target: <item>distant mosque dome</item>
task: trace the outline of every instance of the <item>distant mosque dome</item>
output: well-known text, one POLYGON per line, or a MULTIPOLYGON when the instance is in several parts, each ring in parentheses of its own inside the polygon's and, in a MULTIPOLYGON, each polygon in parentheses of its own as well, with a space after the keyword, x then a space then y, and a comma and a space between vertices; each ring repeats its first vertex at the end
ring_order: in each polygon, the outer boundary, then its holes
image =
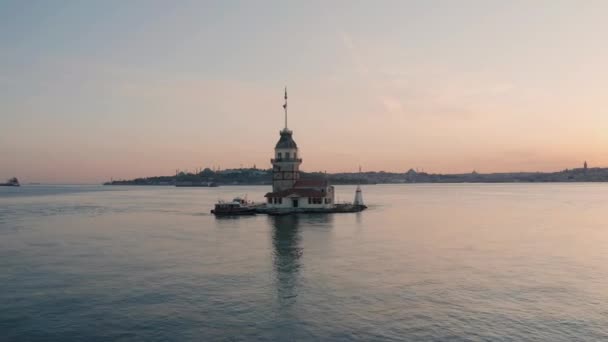
POLYGON ((280 138, 275 147, 277 149, 296 149, 298 148, 296 142, 293 140, 292 135, 292 131, 288 130, 285 129, 280 132, 280 138))

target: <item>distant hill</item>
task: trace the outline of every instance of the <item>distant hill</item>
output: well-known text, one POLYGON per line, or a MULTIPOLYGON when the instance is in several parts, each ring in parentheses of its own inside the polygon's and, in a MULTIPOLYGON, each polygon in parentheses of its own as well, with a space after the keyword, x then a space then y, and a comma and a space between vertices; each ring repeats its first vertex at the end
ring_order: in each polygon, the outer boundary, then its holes
MULTIPOLYGON (((334 184, 383 184, 406 183, 500 183, 523 182, 608 182, 608 168, 578 168, 548 173, 536 172, 492 173, 485 174, 476 172, 460 174, 435 174, 415 171, 411 169, 403 173, 384 172, 340 173, 329 174, 318 172, 301 172, 301 178, 327 178, 334 184)), ((173 176, 161 176, 142 178, 138 178, 131 180, 115 180, 103 184, 108 185, 190 185, 194 186, 215 185, 272 185, 271 169, 264 170, 251 168, 231 169, 219 171, 214 171, 208 168, 200 172, 196 173, 181 172, 173 176)))

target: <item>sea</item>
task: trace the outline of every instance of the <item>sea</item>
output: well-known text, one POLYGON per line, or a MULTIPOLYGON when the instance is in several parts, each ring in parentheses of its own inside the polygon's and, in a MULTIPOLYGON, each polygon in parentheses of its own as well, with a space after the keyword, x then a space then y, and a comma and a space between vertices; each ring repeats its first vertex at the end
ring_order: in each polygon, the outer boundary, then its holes
MULTIPOLYGON (((608 184, 574 183, 536 184, 412 184, 363 186, 363 197, 369 208, 362 213, 320 214, 274 217, 262 215, 219 219, 209 213, 216 201, 242 195, 261 202, 268 186, 226 186, 215 188, 178 188, 165 186, 27 185, 18 188, 0 187, 0 341, 604 341, 608 340, 608 184)), ((353 201, 355 186, 336 186, 339 201, 353 201)))

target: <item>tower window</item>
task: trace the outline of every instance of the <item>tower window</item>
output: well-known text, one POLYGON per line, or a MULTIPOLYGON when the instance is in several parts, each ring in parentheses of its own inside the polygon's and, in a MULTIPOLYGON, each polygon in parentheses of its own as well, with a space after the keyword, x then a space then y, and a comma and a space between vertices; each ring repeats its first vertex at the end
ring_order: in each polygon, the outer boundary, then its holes
POLYGON ((288 159, 290 159, 290 153, 288 152, 285 153, 285 158, 288 159))
POLYGON ((278 160, 282 159, 282 153, 280 152, 278 152, 277 157, 277 159, 280 159, 278 160))

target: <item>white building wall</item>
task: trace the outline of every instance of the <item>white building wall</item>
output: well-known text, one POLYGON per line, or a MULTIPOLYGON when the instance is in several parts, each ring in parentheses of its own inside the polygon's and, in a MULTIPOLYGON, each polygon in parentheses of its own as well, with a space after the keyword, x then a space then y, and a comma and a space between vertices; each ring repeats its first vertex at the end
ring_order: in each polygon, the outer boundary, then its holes
POLYGON ((291 199, 287 198, 282 198, 282 203, 277 203, 276 205, 273 201, 273 203, 268 203, 267 201, 267 207, 272 208, 291 208, 292 206, 292 204, 291 199))
POLYGON ((330 205, 333 205, 335 202, 335 191, 334 186, 328 186, 327 189, 327 197, 330 198, 330 205))
POLYGON ((306 208, 304 209, 313 208, 327 208, 333 206, 333 200, 329 203, 325 203, 325 198, 330 198, 328 197, 322 198, 322 204, 310 203, 309 204, 308 197, 300 197, 296 198, 292 197, 287 197, 282 199, 282 203, 270 203, 269 204, 267 200, 267 207, 272 208, 282 209, 287 208, 294 208, 292 200, 294 199, 298 199, 298 208, 306 208))

